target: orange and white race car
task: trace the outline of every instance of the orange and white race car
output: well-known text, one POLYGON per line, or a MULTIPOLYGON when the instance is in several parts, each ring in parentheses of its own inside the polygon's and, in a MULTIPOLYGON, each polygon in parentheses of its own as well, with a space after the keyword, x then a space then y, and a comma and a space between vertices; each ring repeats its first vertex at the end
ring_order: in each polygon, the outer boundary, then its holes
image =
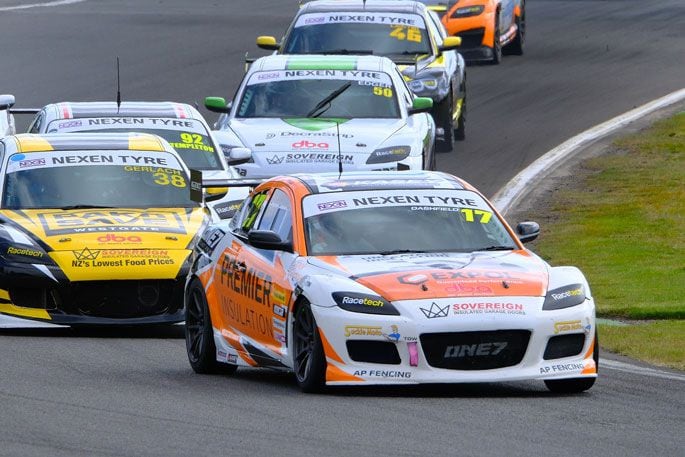
MULTIPOLYGON (((303 391, 315 391, 326 385, 350 385, 483 382, 542 379, 551 391, 578 392, 591 388, 597 375, 598 351, 595 328, 595 306, 587 281, 576 267, 552 267, 522 246, 540 233, 536 222, 521 222, 514 232, 480 193, 459 178, 436 172, 406 171, 402 172, 360 172, 276 177, 257 186, 230 222, 220 222, 207 227, 197 245, 185 292, 187 354, 192 367, 197 373, 234 372, 239 365, 293 370, 303 391)), ((191 177, 193 190, 213 185, 191 177)))
POLYGON ((525 0, 419 0, 430 8, 442 15, 441 20, 449 35, 459 36, 462 40, 459 50, 466 61, 490 61, 495 64, 501 63, 503 49, 507 54, 522 55, 524 48, 526 27, 525 0))

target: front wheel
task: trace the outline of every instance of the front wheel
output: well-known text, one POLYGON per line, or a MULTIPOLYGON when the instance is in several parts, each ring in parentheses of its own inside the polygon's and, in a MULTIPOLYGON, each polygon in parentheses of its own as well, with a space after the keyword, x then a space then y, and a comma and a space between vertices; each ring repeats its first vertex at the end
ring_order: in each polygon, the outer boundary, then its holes
POLYGON ((298 385, 303 392, 311 393, 321 391, 325 381, 326 361, 317 325, 311 310, 311 305, 306 302, 297 308, 293 329, 294 369, 298 385))
POLYGON ((493 37, 493 48, 492 46, 493 56, 490 64, 496 65, 501 63, 502 57, 502 48, 500 36, 499 23, 499 19, 500 11, 498 10, 495 17, 493 37))
POLYGON ((193 370, 198 374, 234 373, 238 366, 221 363, 216 360, 216 347, 214 342, 212 324, 204 288, 199 279, 193 278, 186 291, 185 336, 188 359, 193 370))
POLYGON ((516 18, 517 31, 516 35, 514 39, 508 47, 508 52, 513 55, 523 55, 524 53, 525 35, 526 31, 525 14, 525 8, 523 4, 521 6, 521 15, 516 18))
POLYGON ((452 118, 453 108, 451 91, 445 98, 436 105, 434 118, 435 118, 436 127, 443 129, 443 136, 441 140, 436 141, 436 149, 442 152, 451 152, 454 148, 454 131, 452 118))

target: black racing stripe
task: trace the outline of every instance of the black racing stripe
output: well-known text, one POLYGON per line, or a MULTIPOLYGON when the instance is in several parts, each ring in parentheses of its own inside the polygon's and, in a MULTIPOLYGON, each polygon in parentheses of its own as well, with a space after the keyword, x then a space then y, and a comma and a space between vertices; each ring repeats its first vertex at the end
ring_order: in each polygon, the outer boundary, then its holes
POLYGON ((251 358, 252 358, 261 366, 276 367, 283 368, 287 368, 285 365, 276 359, 257 348, 248 342, 242 344, 247 351, 251 358))

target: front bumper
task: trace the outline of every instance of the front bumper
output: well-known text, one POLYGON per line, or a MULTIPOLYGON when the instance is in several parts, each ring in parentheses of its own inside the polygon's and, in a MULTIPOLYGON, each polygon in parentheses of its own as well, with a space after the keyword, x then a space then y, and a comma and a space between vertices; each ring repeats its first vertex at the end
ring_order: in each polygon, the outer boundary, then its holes
POLYGON ((0 314, 18 318, 63 325, 130 325, 172 323, 184 321, 183 296, 184 281, 189 269, 189 264, 186 260, 175 279, 160 279, 150 278, 118 280, 70 281, 56 265, 44 265, 34 266, 30 264, 4 265, 0 272, 1 281, 0 288, 0 314))
POLYGON ((328 344, 326 352, 328 367, 326 381, 328 385, 458 383, 561 379, 598 376, 593 356, 595 328, 594 304, 590 299, 581 305, 557 311, 540 311, 540 298, 520 297, 510 300, 488 297, 460 300, 460 304, 513 303, 522 304, 522 311, 500 310, 496 312, 454 312, 455 299, 429 301, 428 303, 402 302, 396 304, 402 316, 380 316, 347 312, 338 308, 312 307, 317 323, 328 344))

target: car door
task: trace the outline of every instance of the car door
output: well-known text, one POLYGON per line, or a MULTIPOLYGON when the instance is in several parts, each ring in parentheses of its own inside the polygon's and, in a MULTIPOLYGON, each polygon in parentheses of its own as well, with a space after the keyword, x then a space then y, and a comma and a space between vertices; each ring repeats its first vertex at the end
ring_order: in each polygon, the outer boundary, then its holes
POLYGON ((235 259, 229 262, 229 266, 239 285, 232 287, 235 307, 239 308, 241 312, 231 314, 227 320, 243 337, 238 336, 242 346, 252 360, 261 365, 271 366, 280 365, 286 353, 288 306, 293 290, 287 278, 287 269, 295 257, 293 253, 275 250, 257 248, 249 244, 247 237, 251 229, 270 230, 280 235, 282 240, 292 240, 293 216, 291 197, 285 189, 276 188, 253 196, 252 203, 239 214, 240 220, 236 223, 234 233, 238 246, 235 259))

